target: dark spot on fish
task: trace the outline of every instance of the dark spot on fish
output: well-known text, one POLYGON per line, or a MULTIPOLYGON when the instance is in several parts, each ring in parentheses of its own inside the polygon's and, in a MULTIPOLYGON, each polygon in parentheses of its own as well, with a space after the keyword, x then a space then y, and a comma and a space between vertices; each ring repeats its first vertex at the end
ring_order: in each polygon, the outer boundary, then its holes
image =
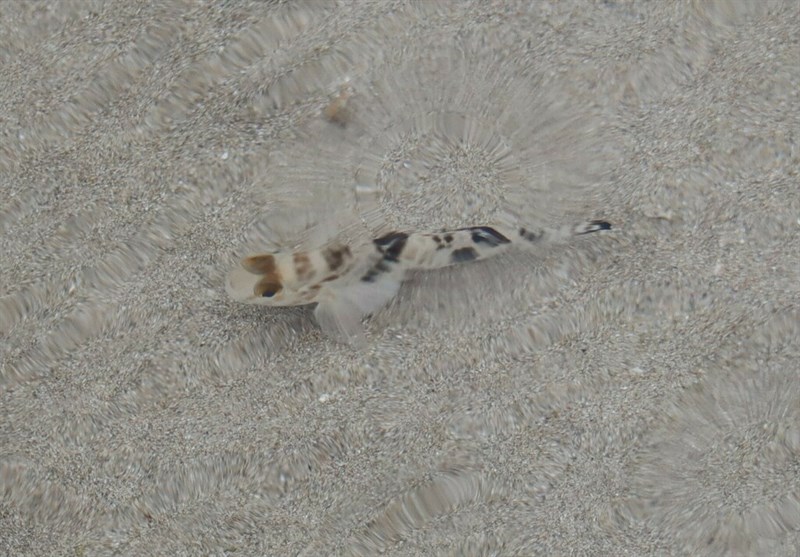
POLYGON ((308 254, 303 252, 298 252, 293 255, 293 261, 297 278, 301 281, 307 281, 315 274, 308 254))
POLYGON ((366 282, 375 282, 381 273, 381 272, 374 268, 369 270, 368 270, 366 274, 361 278, 361 281, 366 282))
POLYGON ((257 255, 248 257, 242 260, 242 266, 251 273, 258 274, 270 274, 276 271, 276 265, 274 256, 268 254, 266 255, 257 255))
POLYGON ((330 247, 322 251, 322 254, 325 259, 329 269, 333 271, 342 266, 346 258, 350 256, 350 249, 346 246, 341 246, 337 247, 330 247))
POLYGON ((330 282, 340 278, 340 275, 336 274, 333 274, 323 279, 322 282, 330 282))
POLYGON ((536 232, 527 230, 526 228, 520 228, 519 235, 524 239, 530 242, 535 242, 539 240, 542 234, 537 234, 536 232))
POLYGON ((391 261, 388 261, 384 255, 384 259, 379 260, 372 268, 368 270, 365 274, 360 280, 364 282, 374 282, 380 274, 390 271, 390 265, 391 261))
POLYGON ((472 241, 477 244, 484 243, 492 247, 495 247, 504 244, 510 243, 510 240, 502 234, 493 228, 485 226, 480 227, 472 227, 468 229, 472 232, 471 237, 472 241))
POLYGON ((403 232, 390 232, 372 241, 378 246, 381 247, 385 247, 390 246, 399 240, 405 241, 408 237, 408 234, 403 232))
POLYGON ((457 263, 466 262, 474 260, 478 257, 478 252, 473 248, 469 247, 465 247, 454 250, 451 256, 452 262, 457 263))
POLYGON ((268 277, 266 277, 258 282, 254 288, 254 292, 257 296, 270 298, 282 290, 282 283, 273 281, 268 277))
POLYGON ((431 236, 433 240, 436 244, 437 251, 447 248, 451 243, 453 238, 451 234, 446 234, 443 239, 439 234, 435 234, 431 236))
POLYGON ((254 288, 255 295, 259 296, 270 297, 282 289, 282 277, 273 255, 268 254, 248 257, 242 260, 242 267, 252 274, 264 275, 254 288), (272 292, 272 294, 268 296, 264 294, 272 292))
POLYGON ((397 262, 406 244, 408 237, 408 233, 398 232, 391 232, 374 240, 373 241, 386 260, 393 262, 397 262))
POLYGON ((599 231, 604 230, 608 230, 612 228, 611 224, 605 221, 596 220, 588 222, 586 228, 576 234, 580 235, 599 231))

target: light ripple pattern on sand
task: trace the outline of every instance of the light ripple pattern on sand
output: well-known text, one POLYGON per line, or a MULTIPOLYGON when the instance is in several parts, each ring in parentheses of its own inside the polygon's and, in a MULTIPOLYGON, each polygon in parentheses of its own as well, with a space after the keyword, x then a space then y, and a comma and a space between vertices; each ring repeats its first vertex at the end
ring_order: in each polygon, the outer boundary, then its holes
POLYGON ((733 356, 708 371, 705 379, 669 404, 665 410, 661 425, 654 430, 632 470, 632 492, 623 514, 651 526, 658 531, 672 531, 686 551, 710 551, 720 555, 739 550, 760 554, 776 539, 800 528, 800 390, 797 385, 800 338, 800 315, 792 311, 782 311, 771 318, 742 346, 735 346, 733 356))

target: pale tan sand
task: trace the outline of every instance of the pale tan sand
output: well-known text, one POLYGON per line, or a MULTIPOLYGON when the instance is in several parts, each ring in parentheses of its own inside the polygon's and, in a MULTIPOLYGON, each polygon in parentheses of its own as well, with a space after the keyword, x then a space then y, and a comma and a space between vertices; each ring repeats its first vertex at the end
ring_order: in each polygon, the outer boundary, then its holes
POLYGON ((396 2, 292 3, 62 2, 7 2, 0 7, 0 555, 797 555, 800 550, 800 96, 800 2, 473 2, 411 7, 396 2), (412 278, 394 303, 367 322, 369 348, 356 352, 321 337, 307 308, 277 310, 233 305, 223 294, 223 274, 246 252, 317 243, 338 234, 353 242, 392 228, 439 228, 513 219, 534 225, 589 217, 611 219, 616 231, 537 251, 412 278))

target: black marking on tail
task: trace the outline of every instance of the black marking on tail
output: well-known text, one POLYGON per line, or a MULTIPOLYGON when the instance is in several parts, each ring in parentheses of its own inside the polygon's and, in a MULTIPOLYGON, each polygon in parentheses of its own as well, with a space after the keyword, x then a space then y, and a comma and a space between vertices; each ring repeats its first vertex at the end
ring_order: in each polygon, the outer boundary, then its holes
POLYGON ((463 248, 457 249, 452 252, 451 259, 453 263, 459 263, 471 261, 477 259, 478 253, 474 248, 470 247, 465 247, 463 248))
POLYGON ((436 243, 436 249, 439 250, 444 249, 446 248, 448 244, 442 239, 442 237, 437 234, 435 234, 431 236, 433 241, 436 243))
POLYGON ((478 244, 485 243, 492 247, 495 247, 504 244, 510 243, 510 240, 502 234, 493 228, 486 226, 465 228, 471 232, 471 238, 474 243, 478 244))
POLYGON ((531 242, 536 242, 542 237, 542 233, 537 234, 536 232, 528 230, 524 227, 519 229, 519 235, 525 240, 531 242))
POLYGON ((393 262, 399 261, 399 257, 405 247, 408 237, 408 233, 398 232, 390 232, 372 241, 377 247, 380 252, 384 255, 384 259, 393 262))
POLYGON ((611 224, 605 221, 598 220, 594 220, 587 223, 585 228, 576 234, 581 235, 591 233, 604 230, 609 230, 613 227, 611 224))
POLYGON ((436 249, 439 250, 449 248, 453 240, 452 234, 448 233, 443 233, 444 235, 434 234, 431 236, 432 240, 436 243, 436 249))

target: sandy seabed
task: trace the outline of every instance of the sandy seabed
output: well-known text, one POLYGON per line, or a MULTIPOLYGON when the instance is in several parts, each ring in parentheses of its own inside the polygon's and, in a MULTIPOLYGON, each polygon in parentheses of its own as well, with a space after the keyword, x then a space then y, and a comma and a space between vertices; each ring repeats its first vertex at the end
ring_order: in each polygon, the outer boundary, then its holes
POLYGON ((0 5, 0 549, 3 555, 799 555, 800 543, 800 1, 586 2, 151 2, 62 0, 58 2, 6 2, 0 5), (356 351, 322 337, 308 307, 274 309, 234 304, 224 295, 224 274, 246 253, 313 246, 335 238, 358 243, 390 230, 425 230, 498 222, 550 226, 588 218, 608 218, 615 230, 477 263, 411 276, 394 301, 367 321, 368 347, 356 351))

